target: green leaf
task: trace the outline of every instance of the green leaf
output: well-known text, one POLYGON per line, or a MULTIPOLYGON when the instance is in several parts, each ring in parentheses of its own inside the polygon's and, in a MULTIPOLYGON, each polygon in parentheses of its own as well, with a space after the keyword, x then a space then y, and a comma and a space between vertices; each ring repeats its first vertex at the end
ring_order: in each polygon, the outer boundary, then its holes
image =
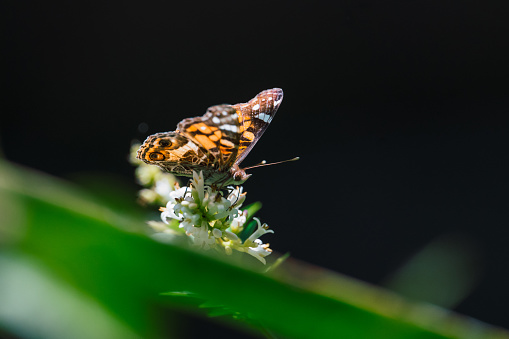
POLYGON ((256 202, 252 203, 241 209, 243 210, 247 210, 248 212, 248 218, 252 218, 256 213, 258 211, 262 208, 262 203, 260 202, 256 202))
POLYGON ((27 338, 50 338, 54 339, 81 338, 142 338, 135 331, 111 314, 100 302, 92 298, 84 292, 74 288, 58 278, 38 261, 19 254, 0 252, 0 298, 1 302, 0 311, 0 323, 6 328, 20 336, 27 338))
POLYGON ((289 258, 269 274, 259 273, 261 266, 250 267, 237 265, 213 252, 195 252, 186 247, 160 243, 147 236, 146 221, 124 209, 107 208, 77 188, 50 177, 1 162, 0 167, 0 233, 2 244, 0 251, 0 297, 10 296, 9 302, 0 302, 0 328, 22 338, 157 338, 171 335, 161 329, 177 329, 179 323, 171 318, 161 319, 161 307, 189 310, 190 304, 168 303, 169 297, 161 294, 170 291, 186 291, 198 295, 209 305, 224 305, 218 313, 249 314, 249 318, 263 325, 265 335, 291 338, 509 338, 507 332, 470 319, 466 319, 434 306, 409 302, 389 292, 289 258), (33 310, 50 310, 55 316, 37 316, 33 310), (97 332, 96 323, 105 328, 105 332, 97 332))
POLYGON ((429 244, 418 252, 387 280, 384 285, 388 288, 406 297, 416 300, 428 302, 444 307, 453 307, 463 300, 473 289, 480 278, 481 265, 477 258, 480 256, 479 251, 472 240, 458 234, 450 234, 440 237, 429 244))

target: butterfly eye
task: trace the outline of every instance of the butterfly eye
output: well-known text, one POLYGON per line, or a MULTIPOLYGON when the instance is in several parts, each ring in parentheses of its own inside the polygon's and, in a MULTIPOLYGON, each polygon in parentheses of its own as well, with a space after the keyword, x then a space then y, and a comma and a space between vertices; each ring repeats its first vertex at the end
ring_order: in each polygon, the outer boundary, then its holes
POLYGON ((150 153, 149 156, 150 160, 157 161, 165 160, 164 159, 164 155, 160 153, 154 152, 152 153, 150 153))
POLYGON ((159 146, 164 147, 172 146, 171 145, 171 141, 167 139, 164 139, 159 141, 159 146))

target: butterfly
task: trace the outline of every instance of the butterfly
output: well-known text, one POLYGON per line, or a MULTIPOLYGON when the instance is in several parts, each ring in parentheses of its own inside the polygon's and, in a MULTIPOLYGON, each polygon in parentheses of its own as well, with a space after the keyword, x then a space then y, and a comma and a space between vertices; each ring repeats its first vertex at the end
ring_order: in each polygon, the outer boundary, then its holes
POLYGON ((244 169, 240 168, 241 163, 264 133, 277 111, 283 99, 283 91, 279 88, 273 88, 261 92, 248 102, 231 105, 225 104, 209 107, 203 116, 184 119, 177 126, 177 131, 152 134, 146 139, 137 152, 137 158, 148 164, 156 165, 166 172, 170 172, 178 176, 192 177, 194 171, 203 173, 205 184, 221 187, 229 185, 239 185, 245 182, 251 175, 246 173, 244 169))

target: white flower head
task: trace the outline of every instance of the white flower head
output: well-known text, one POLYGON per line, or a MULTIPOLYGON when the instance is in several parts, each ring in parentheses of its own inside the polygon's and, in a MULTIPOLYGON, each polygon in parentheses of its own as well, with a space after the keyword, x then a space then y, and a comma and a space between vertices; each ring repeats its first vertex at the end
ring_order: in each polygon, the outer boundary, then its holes
MULTIPOLYGON (((225 254, 231 254, 233 250, 248 253, 265 264, 265 257, 271 253, 268 243, 264 245, 258 238, 264 234, 274 232, 269 230, 266 224, 261 225, 258 219, 254 218, 259 226, 244 242, 240 235, 247 220, 247 211, 242 211, 241 207, 246 197, 246 193, 243 193, 242 187, 228 187, 226 193, 205 184, 203 173, 193 172, 193 178, 189 186, 176 189, 167 193, 167 201, 166 206, 161 208, 161 220, 168 225, 170 220, 178 220, 179 228, 183 230, 195 246, 207 250, 213 248, 219 250, 223 249, 225 254)), ((162 186, 160 193, 167 188, 162 186)))

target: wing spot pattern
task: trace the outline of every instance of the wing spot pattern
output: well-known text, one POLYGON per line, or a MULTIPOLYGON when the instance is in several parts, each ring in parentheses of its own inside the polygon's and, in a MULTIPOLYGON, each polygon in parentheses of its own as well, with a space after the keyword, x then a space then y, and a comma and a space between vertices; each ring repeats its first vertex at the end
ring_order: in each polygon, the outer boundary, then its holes
POLYGON ((213 148, 217 146, 216 145, 208 136, 202 135, 196 135, 195 137, 198 142, 204 146, 207 150, 212 151, 213 148))
POLYGON ((225 146, 229 148, 234 148, 235 146, 232 142, 226 139, 221 139, 220 143, 225 146))
POLYGON ((255 136, 254 135, 252 132, 246 131, 243 134, 243 138, 244 138, 250 141, 253 141, 255 136))

